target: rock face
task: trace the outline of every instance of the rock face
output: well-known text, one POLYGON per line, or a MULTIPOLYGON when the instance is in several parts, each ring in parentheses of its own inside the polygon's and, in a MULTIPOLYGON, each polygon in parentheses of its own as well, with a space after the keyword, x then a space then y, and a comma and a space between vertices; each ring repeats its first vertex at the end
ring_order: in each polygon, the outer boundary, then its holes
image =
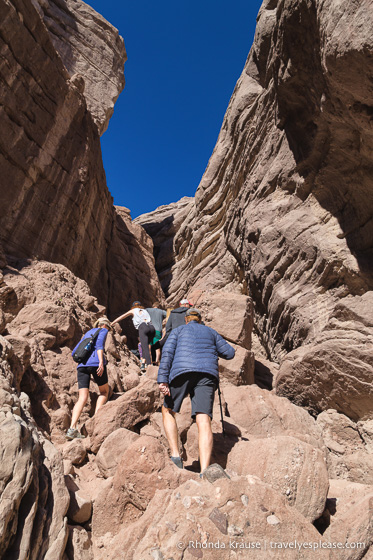
POLYGON ((246 554, 265 559, 292 558, 372 558, 372 478, 373 436, 371 390, 371 280, 368 259, 371 239, 369 159, 372 139, 368 129, 372 37, 368 1, 326 0, 265 0, 260 12, 254 45, 234 93, 216 147, 195 199, 185 199, 146 217, 147 228, 156 241, 157 268, 172 303, 187 294, 202 311, 205 322, 226 337, 238 350, 234 362, 221 362, 221 405, 216 398, 213 413, 213 460, 226 470, 225 477, 199 476, 197 423, 192 422, 190 402, 185 401, 178 417, 180 450, 186 469, 179 469, 171 462, 161 414, 162 399, 156 382, 157 366, 150 367, 144 376, 119 327, 108 333, 106 347, 110 400, 94 415, 97 393, 93 382, 78 425, 85 437, 68 443, 65 436, 78 395, 76 371, 70 352, 82 335, 103 313, 121 314, 131 299, 162 299, 162 291, 155 274, 151 240, 125 208, 113 208, 100 161, 98 129, 103 130, 120 86, 124 48, 116 32, 83 3, 71 0, 0 0, 0 68, 2 84, 0 167, 6 188, 1 192, 3 249, 0 245, 0 557, 39 560, 113 560, 124 556, 130 560, 213 558, 231 560, 246 554), (268 387, 266 373, 274 376, 277 394, 253 384, 258 379, 253 350, 259 363, 261 386, 268 387), (105 54, 94 70, 96 48, 105 54), (346 544, 343 550, 330 548, 333 541, 346 544), (323 412, 314 419, 306 409, 323 412))
MULTIPOLYGON (((304 541, 320 541, 320 536, 313 527, 297 512, 288 506, 285 500, 264 484, 254 477, 237 477, 231 480, 222 479, 212 484, 206 481, 193 480, 186 482, 174 491, 158 491, 141 520, 131 526, 131 531, 123 529, 114 542, 108 553, 104 548, 98 550, 97 558, 116 558, 124 546, 129 558, 136 560, 147 558, 172 558, 176 560, 198 558, 230 560, 236 557, 239 551, 247 555, 251 554, 260 559, 279 559, 284 557, 284 550, 274 547, 268 552, 269 542, 281 541, 285 542, 304 541), (241 551, 250 546, 251 550, 241 551)), ((303 551, 302 556, 295 550, 287 550, 287 558, 312 558, 313 551, 303 551)), ((324 559, 330 558, 328 550, 318 550, 318 557, 324 559)))
POLYGON ((152 236, 167 290, 171 302, 196 290, 223 289, 250 295, 254 303, 256 331, 270 359, 281 364, 276 378, 276 391, 315 413, 330 407, 356 420, 369 418, 373 411, 372 378, 373 335, 372 330, 372 272, 373 207, 371 114, 373 43, 371 32, 373 17, 370 2, 303 0, 265 0, 259 12, 254 42, 242 74, 237 83, 228 107, 218 140, 193 202, 174 204, 137 219, 152 236))
MULTIPOLYGON (((138 361, 132 357, 119 332, 108 333, 107 355, 111 400, 93 417, 96 394, 94 384, 90 390, 90 399, 81 416, 80 426, 87 438, 66 443, 64 433, 69 424, 72 407, 77 398, 76 369, 70 355, 71 348, 96 317, 105 311, 91 294, 86 283, 63 266, 42 261, 27 263, 14 260, 4 268, 0 290, 0 304, 2 315, 0 395, 1 464, 0 489, 1 555, 17 557, 19 550, 30 550, 31 537, 35 540, 35 558, 71 558, 116 558, 119 545, 128 549, 128 558, 141 558, 155 526, 163 515, 175 539, 183 529, 183 514, 192 525, 196 515, 207 532, 227 528, 222 537, 242 539, 247 534, 241 524, 249 500, 256 521, 260 510, 263 518, 260 522, 248 520, 262 538, 281 524, 281 531, 317 535, 311 521, 323 513, 328 485, 325 457, 326 452, 317 423, 306 411, 277 396, 254 385, 237 386, 236 379, 224 376, 221 384, 225 435, 221 432, 219 404, 214 405, 214 460, 225 466, 231 476, 223 502, 230 494, 233 507, 220 511, 219 500, 211 507, 221 485, 220 479, 210 487, 198 477, 196 425, 191 422, 189 402, 185 403, 179 418, 180 444, 188 469, 180 470, 170 460, 160 414, 161 397, 155 381, 156 368, 149 369, 149 376, 139 377, 138 361), (168 501, 174 491, 183 496, 180 511, 176 508, 174 521, 169 520, 168 501), (259 476, 249 482, 247 476, 254 472, 259 476), (249 497, 237 500, 236 491, 249 497), (194 485, 186 489, 185 482, 194 485)), ((243 350, 249 352, 251 327, 251 301, 245 296, 227 294, 234 321, 229 337, 243 350)), ((216 306, 207 320, 217 328, 227 327, 220 319, 218 294, 209 293, 216 306)), ((169 532, 159 538, 159 549, 168 551, 169 532)), ((369 445, 370 424, 360 427, 369 445)))
POLYGON ((174 242, 174 238, 189 215, 194 217, 194 198, 190 197, 185 197, 176 203, 159 207, 154 211, 143 215, 135 219, 135 223, 141 224, 152 239, 154 244, 154 253, 156 264, 156 269, 162 288, 167 295, 172 290, 173 282, 173 274, 172 270, 175 263, 174 242))
POLYGON ((114 111, 114 104, 124 86, 123 65, 127 57, 123 41, 116 29, 86 3, 69 0, 37 0, 44 23, 49 31, 53 44, 70 76, 77 85, 82 88, 88 109, 101 134, 107 129, 108 123, 114 111))
POLYGON ((151 251, 145 256, 144 232, 140 233, 141 240, 133 237, 136 227, 132 226, 129 214, 120 209, 116 211, 107 187, 102 162, 99 135, 94 119, 102 129, 112 111, 112 104, 123 86, 122 70, 125 57, 123 41, 109 24, 82 2, 42 2, 38 3, 0 0, 1 53, 0 74, 3 85, 0 116, 1 136, 0 143, 0 169, 4 187, 0 191, 2 211, 0 222, 3 247, 6 254, 19 257, 44 259, 63 264, 88 283, 93 292, 109 310, 117 306, 123 313, 134 295, 122 289, 113 293, 112 276, 115 287, 118 267, 127 268, 127 282, 135 292, 139 276, 149 305, 154 298, 162 299, 163 295, 156 278, 151 251), (122 261, 128 251, 132 253, 131 268, 122 261), (97 49, 102 53, 101 61, 96 63, 97 49), (83 94, 84 80, 89 84, 83 94), (116 263, 112 272, 109 263, 116 263), (83 23, 87 36, 83 34, 83 23))
MULTIPOLYGON (((62 558, 68 537, 67 518, 76 523, 86 523, 92 515, 92 500, 86 489, 71 479, 67 489, 64 473, 64 466, 74 475, 74 469, 84 469, 87 458, 88 441, 78 440, 68 443, 62 454, 55 446, 66 441, 64 433, 69 425, 72 406, 77 398, 76 369, 71 357, 71 350, 82 334, 104 310, 90 292, 86 283, 75 276, 64 266, 41 261, 30 263, 13 259, 12 264, 3 268, 0 280, 0 302, 2 321, 0 340, 0 452, 2 458, 0 472, 0 557, 23 558, 21 551, 28 551, 34 560, 62 558)), ((126 377, 140 371, 138 361, 132 356, 119 333, 109 333, 107 348, 109 382, 111 389, 119 393, 126 384, 126 377)), ((81 418, 83 424, 92 414, 97 396, 91 386, 90 398, 81 418)), ((144 421, 147 415, 140 412, 135 419, 144 421)), ((80 536, 74 533, 68 549, 75 540, 80 536)), ((90 542, 88 536, 84 542, 90 542)))
POLYGON ((328 466, 329 476, 332 478, 344 479, 355 482, 359 482, 364 481, 365 484, 373 484, 373 450, 371 446, 369 437, 371 421, 355 423, 344 415, 338 413, 334 410, 328 410, 321 413, 317 419, 317 424, 321 430, 323 439, 329 451, 328 458, 328 466))

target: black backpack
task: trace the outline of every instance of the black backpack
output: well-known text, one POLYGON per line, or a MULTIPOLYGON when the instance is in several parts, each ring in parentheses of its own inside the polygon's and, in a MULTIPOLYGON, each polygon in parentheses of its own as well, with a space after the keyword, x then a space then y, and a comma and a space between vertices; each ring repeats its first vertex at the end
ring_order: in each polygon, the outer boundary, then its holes
POLYGON ((81 341, 73 354, 72 353, 73 360, 79 364, 85 364, 92 353, 94 349, 96 340, 99 334, 102 329, 98 329, 94 334, 87 338, 81 340, 81 341))

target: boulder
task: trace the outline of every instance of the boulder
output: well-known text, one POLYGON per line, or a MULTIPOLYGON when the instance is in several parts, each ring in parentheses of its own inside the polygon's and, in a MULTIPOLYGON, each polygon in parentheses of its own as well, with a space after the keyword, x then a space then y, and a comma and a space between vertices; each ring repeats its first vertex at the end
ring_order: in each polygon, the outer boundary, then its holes
POLYGON ((80 439, 75 439, 65 445, 62 452, 64 460, 69 461, 74 465, 79 465, 84 462, 87 454, 85 443, 80 439))
POLYGON ((329 492, 327 505, 329 506, 330 518, 330 524, 324 533, 324 537, 328 542, 343 543, 343 547, 332 551, 331 558, 346 560, 358 560, 361 558, 367 558, 372 551, 373 539, 372 513, 373 507, 373 487, 360 484, 354 484, 344 481, 339 481, 332 480, 329 492))
POLYGON ((110 486, 102 490, 95 501, 93 513, 92 528, 95 539, 108 533, 115 536, 124 524, 125 526, 142 516, 157 489, 175 488, 185 480, 196 475, 185 470, 178 469, 170 460, 164 447, 157 439, 147 436, 141 436, 128 447, 117 468, 110 486))
POLYGON ((139 438, 139 435, 125 428, 119 428, 113 432, 105 439, 98 452, 96 458, 96 463, 102 475, 106 478, 113 476, 120 461, 122 456, 133 442, 139 438))
POLYGON ((17 333, 27 325, 36 336, 39 333, 53 336, 52 345, 56 344, 61 345, 68 340, 71 340, 74 336, 77 323, 74 317, 69 310, 57 305, 54 305, 47 302, 43 302, 28 305, 21 309, 16 318, 8 326, 9 333, 17 333))
POLYGON ((329 485, 329 479, 324 455, 321 450, 292 437, 286 436, 276 436, 266 439, 250 439, 250 441, 239 441, 233 448, 228 456, 227 467, 228 473, 232 470, 238 474, 245 475, 253 475, 258 477, 283 495, 304 517, 312 522, 319 518, 324 509, 329 485))
POLYGON ((354 314, 352 320, 337 307, 334 316, 330 316, 330 325, 314 343, 306 345, 290 353, 282 363, 275 384, 276 394, 286 396, 296 404, 303 406, 316 413, 329 409, 334 409, 354 420, 370 420, 373 410, 373 388, 371 382, 371 372, 373 364, 373 319, 370 315, 373 304, 373 292, 362 297, 363 302, 351 302, 348 308, 350 315, 354 314), (362 303, 366 306, 365 312, 360 309, 362 303))
POLYGON ((373 484, 373 455, 371 452, 369 434, 370 422, 360 422, 356 423, 344 415, 339 413, 335 410, 330 409, 321 413, 317 418, 317 425, 322 429, 322 437, 329 452, 327 458, 328 470, 331 478, 341 478, 355 482, 363 482, 366 484, 373 484), (366 444, 362 434, 365 434, 366 444))
POLYGON ((67 560, 94 560, 92 548, 92 542, 91 538, 90 533, 86 531, 83 527, 77 526, 68 526, 69 534, 66 546, 65 555, 66 553, 67 560))
POLYGON ((4 556, 7 549, 17 529, 18 515, 18 507, 37 475, 33 463, 35 446, 41 448, 39 443, 34 444, 31 433, 25 426, 21 419, 5 413, 1 411, 0 416, 0 429, 1 433, 0 444, 1 451, 0 484, 1 505, 0 512, 0 555, 4 556))
POLYGON ((143 378, 138 386, 130 390, 116 400, 108 402, 98 413, 86 423, 86 428, 90 439, 92 452, 97 453, 104 440, 114 431, 119 428, 133 429, 139 423, 145 420, 160 407, 162 401, 157 383, 149 379, 143 378))
POLYGON ((79 487, 76 482, 71 475, 67 475, 65 478, 66 485, 68 489, 70 497, 70 503, 69 508, 67 512, 67 516, 69 520, 73 522, 81 525, 87 522, 91 518, 92 512, 92 502, 89 496, 81 489, 79 487))
POLYGON ((12 351, 8 358, 10 366, 15 377, 14 383, 16 388, 19 393, 22 377, 26 370, 30 365, 31 355, 31 351, 29 343, 25 338, 17 336, 7 335, 9 336, 4 337, 11 346, 12 347, 12 351))
POLYGON ((20 558, 24 552, 32 549, 34 558, 44 558, 49 560, 62 557, 67 537, 66 520, 65 516, 69 503, 69 496, 64 482, 62 456, 52 444, 41 436, 34 428, 19 417, 3 412, 1 419, 1 432, 0 445, 5 446, 0 452, 2 456, 0 478, 0 523, 1 527, 0 538, 0 553, 1 557, 20 558))
POLYGON ((286 399, 277 396, 265 390, 259 389, 256 385, 236 387, 230 385, 222 387, 230 422, 245 430, 251 435, 264 438, 282 435, 292 436, 302 440, 316 447, 323 447, 320 429, 313 418, 303 409, 294 405, 286 399))
POLYGON ((127 557, 133 560, 138 560, 146 558, 174 558, 174 560, 201 558, 208 560, 229 560, 241 554, 258 558, 283 559, 286 546, 286 557, 292 559, 315 559, 315 551, 311 549, 297 550, 295 540, 299 543, 314 543, 318 546, 317 557, 321 559, 327 559, 331 556, 329 551, 320 547, 324 540, 312 525, 297 511, 289 506, 285 499, 271 488, 254 477, 237 477, 233 479, 220 479, 213 484, 201 479, 187 481, 174 490, 158 490, 141 519, 131 525, 131 531, 126 527, 113 539, 109 540, 107 536, 96 540, 96 548, 99 560, 105 557, 109 560, 116 558, 121 550, 126 550, 127 557), (105 553, 101 548, 105 541, 111 545, 105 547, 105 553))
POLYGON ((201 311, 203 319, 206 325, 217 331, 223 338, 240 346, 251 351, 251 336, 253 316, 251 298, 244 295, 222 291, 209 291, 203 292, 193 300, 193 305, 201 311))
POLYGON ((253 352, 235 344, 231 343, 231 344, 235 349, 235 357, 231 360, 219 359, 219 375, 221 380, 226 380, 234 385, 249 385, 254 383, 254 365, 255 361, 253 352))

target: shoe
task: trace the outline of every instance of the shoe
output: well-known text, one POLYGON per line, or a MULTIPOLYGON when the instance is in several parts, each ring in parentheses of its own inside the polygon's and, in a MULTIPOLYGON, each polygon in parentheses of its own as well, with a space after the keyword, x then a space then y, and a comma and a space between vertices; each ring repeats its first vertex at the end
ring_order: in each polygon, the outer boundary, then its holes
POLYGON ((181 457, 173 457, 171 456, 170 458, 171 460, 178 468, 183 469, 183 461, 181 457))
POLYGON ((214 463, 206 468, 202 473, 199 474, 200 478, 208 480, 208 482, 212 483, 219 479, 224 478, 230 479, 230 477, 225 471, 219 464, 214 463))
POLYGON ((73 428, 69 428, 67 431, 66 435, 66 439, 70 440, 77 439, 84 439, 85 437, 85 436, 81 434, 78 430, 73 428))
POLYGON ((145 373, 146 371, 146 367, 145 363, 141 363, 141 365, 140 369, 141 373, 145 373))

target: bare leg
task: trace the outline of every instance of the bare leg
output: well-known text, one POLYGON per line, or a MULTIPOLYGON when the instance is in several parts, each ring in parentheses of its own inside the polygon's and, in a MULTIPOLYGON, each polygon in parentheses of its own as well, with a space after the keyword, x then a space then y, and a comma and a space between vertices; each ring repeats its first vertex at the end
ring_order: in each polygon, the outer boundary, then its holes
POLYGON ((180 457, 178 442, 178 432, 177 425, 175 417, 175 413, 170 409, 162 406, 162 415, 164 428, 165 432, 170 448, 171 452, 171 456, 176 457, 180 457))
POLYGON ((96 403, 95 414, 96 414, 101 407, 107 402, 109 393, 109 386, 107 382, 105 385, 99 386, 100 395, 99 396, 96 403))
POLYGON ((202 413, 196 413, 196 422, 198 430, 199 446, 199 456, 200 460, 201 472, 202 472, 209 466, 211 458, 213 443, 213 438, 211 426, 211 419, 209 415, 202 413))
POLYGON ((161 358, 161 350, 158 348, 156 351, 156 361, 159 365, 161 358))
POLYGON ((87 388, 81 388, 83 389, 79 389, 79 397, 73 409, 72 416, 71 424, 71 428, 75 429, 80 416, 83 409, 88 399, 89 393, 89 389, 87 388))

